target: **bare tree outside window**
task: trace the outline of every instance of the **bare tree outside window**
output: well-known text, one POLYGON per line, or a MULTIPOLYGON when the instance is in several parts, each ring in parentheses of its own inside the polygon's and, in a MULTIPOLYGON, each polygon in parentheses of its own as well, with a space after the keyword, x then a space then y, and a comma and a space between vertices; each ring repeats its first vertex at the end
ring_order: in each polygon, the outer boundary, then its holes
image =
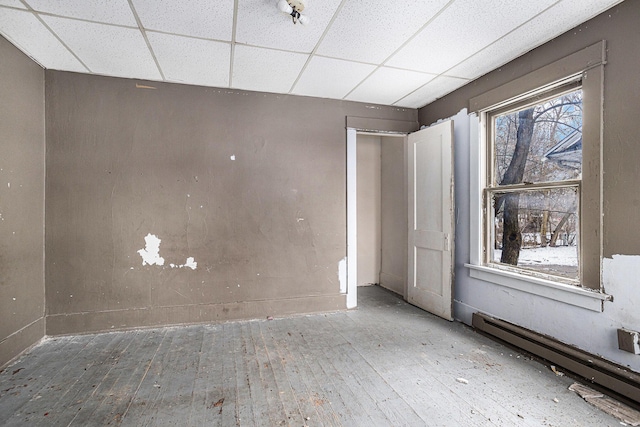
POLYGON ((575 90, 519 110, 493 116, 493 170, 488 195, 492 207, 493 225, 490 261, 572 279, 579 279, 579 193, 582 168, 582 90, 575 90))

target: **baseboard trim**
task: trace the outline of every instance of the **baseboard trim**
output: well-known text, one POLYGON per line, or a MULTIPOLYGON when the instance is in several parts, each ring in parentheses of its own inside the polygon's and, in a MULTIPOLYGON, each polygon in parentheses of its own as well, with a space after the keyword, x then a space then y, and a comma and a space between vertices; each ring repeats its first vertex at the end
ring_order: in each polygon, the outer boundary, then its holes
POLYGON ((38 343, 44 336, 45 330, 44 317, 41 317, 8 336, 0 341, 0 369, 2 369, 11 363, 26 351, 38 343))
POLYGON ((598 385, 611 391, 616 395, 632 403, 640 404, 640 374, 609 361, 546 336, 485 314, 476 312, 472 318, 472 324, 475 329, 550 362, 580 377, 584 378, 587 382, 598 385))
POLYGON ((390 274, 384 272, 380 272, 380 286, 392 291, 404 297, 406 292, 405 291, 405 282, 404 278, 396 275, 390 274))
POLYGON ((346 295, 340 295, 312 296, 296 298, 210 304, 198 304, 162 307, 151 307, 116 310, 49 315, 46 319, 46 332, 48 336, 92 333, 150 327, 172 326, 205 323, 216 323, 235 320, 243 320, 299 314, 308 314, 322 312, 346 310, 346 295))

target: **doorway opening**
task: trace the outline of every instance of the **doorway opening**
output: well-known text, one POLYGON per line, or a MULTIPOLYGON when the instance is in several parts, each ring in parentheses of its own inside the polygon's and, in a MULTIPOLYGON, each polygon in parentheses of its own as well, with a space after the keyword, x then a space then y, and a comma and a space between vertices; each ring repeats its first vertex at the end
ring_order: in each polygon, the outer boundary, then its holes
POLYGON ((386 133, 364 132, 348 129, 347 138, 347 308, 357 307, 357 287, 372 284, 378 284, 405 297, 407 256, 407 160, 407 133, 386 133))

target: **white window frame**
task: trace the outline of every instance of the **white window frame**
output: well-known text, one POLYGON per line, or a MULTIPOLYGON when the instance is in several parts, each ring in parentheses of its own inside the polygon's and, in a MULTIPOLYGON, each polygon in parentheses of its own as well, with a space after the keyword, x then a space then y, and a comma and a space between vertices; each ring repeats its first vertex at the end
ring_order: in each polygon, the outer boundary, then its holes
MULTIPOLYGON (((484 218, 484 226, 483 235, 485 248, 483 264, 499 269, 503 269, 520 274, 533 276, 551 281, 580 286, 581 278, 571 279, 526 269, 522 267, 502 264, 492 260, 490 246, 495 237, 494 216, 490 199, 493 194, 517 192, 521 194, 525 194, 530 191, 574 188, 578 195, 578 200, 581 200, 581 178, 547 182, 536 182, 525 184, 498 185, 494 182, 497 178, 495 154, 495 118, 541 104, 571 92, 582 90, 581 80, 577 77, 576 81, 570 81, 564 85, 516 103, 510 104, 503 108, 492 109, 483 113, 487 121, 487 172, 483 186, 484 200, 483 212, 484 218)), ((580 248, 581 244, 580 231, 578 228, 578 256, 581 252, 580 248)), ((582 217, 579 203, 577 207, 578 218, 582 217)), ((581 271, 581 264, 578 265, 581 271)))
POLYGON ((485 93, 470 99, 471 120, 470 185, 471 216, 470 261, 467 265, 471 277, 499 285, 596 311, 602 311, 604 301, 611 300, 602 287, 602 118, 604 72, 606 44, 602 41, 485 93), (487 140, 488 112, 518 102, 577 80, 582 80, 582 87, 585 98, 583 102, 585 121, 583 128, 583 156, 587 156, 588 160, 583 161, 580 229, 582 247, 590 250, 581 251, 581 276, 579 286, 545 278, 522 274, 515 271, 488 266, 485 255, 485 237, 483 195, 487 174, 487 140), (585 146, 592 147, 586 154, 585 146))

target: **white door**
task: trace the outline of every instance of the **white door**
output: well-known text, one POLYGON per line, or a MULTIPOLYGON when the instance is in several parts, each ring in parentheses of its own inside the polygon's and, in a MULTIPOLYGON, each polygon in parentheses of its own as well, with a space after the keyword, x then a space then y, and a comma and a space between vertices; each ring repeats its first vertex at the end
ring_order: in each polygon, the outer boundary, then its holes
POLYGON ((453 121, 449 120, 409 135, 408 140, 408 161, 409 215, 408 282, 407 299, 410 303, 448 320, 452 320, 453 246, 454 211, 453 174, 453 121))

